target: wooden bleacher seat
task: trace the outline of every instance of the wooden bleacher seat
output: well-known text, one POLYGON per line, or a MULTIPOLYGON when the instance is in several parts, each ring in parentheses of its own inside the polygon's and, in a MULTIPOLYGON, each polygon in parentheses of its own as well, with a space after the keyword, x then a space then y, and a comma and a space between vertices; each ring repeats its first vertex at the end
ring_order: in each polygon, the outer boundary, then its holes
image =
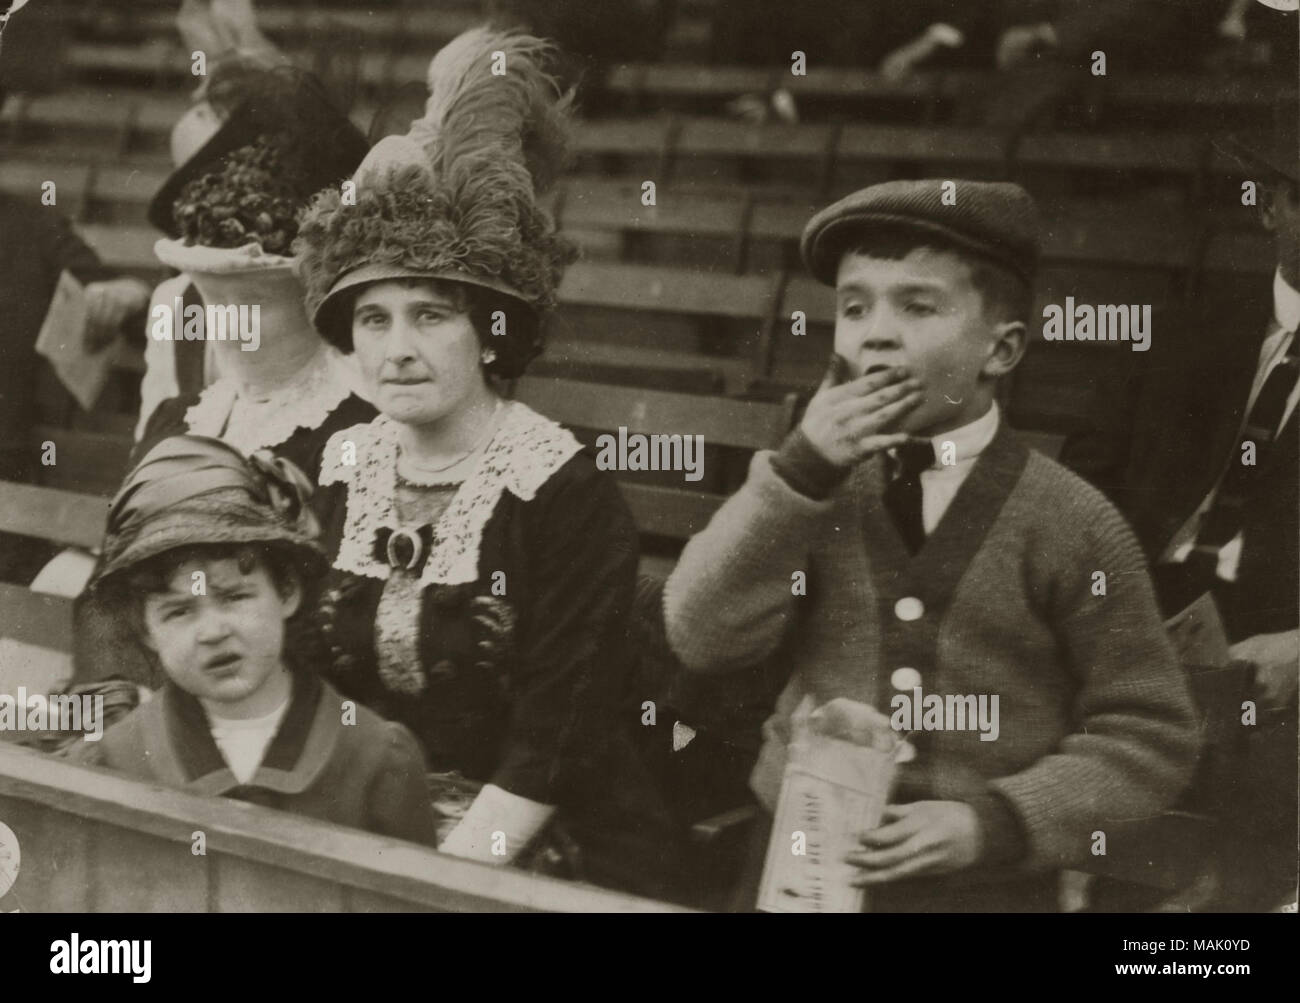
MULTIPOLYGON (((900 111, 911 121, 941 121, 972 94, 988 94, 1000 78, 995 72, 984 70, 929 71, 892 82, 862 68, 820 67, 802 77, 791 76, 786 67, 773 68, 672 63, 662 64, 632 63, 617 67, 606 84, 630 111, 667 109, 689 113, 714 112, 742 94, 764 94, 782 86, 795 96, 800 113, 809 121, 831 114, 860 119, 904 121, 900 111)), ((1103 124, 1125 125, 1142 116, 1140 125, 1147 129, 1187 128, 1203 124, 1205 111, 1266 124, 1276 95, 1288 93, 1284 82, 1255 75, 1216 77, 1163 72, 1119 75, 1090 83, 1086 97, 1097 106, 1094 116, 1103 124)))
POLYGON ((739 271, 747 205, 745 197, 710 197, 687 191, 656 191, 656 206, 643 206, 641 186, 635 182, 579 183, 566 183, 558 222, 565 234, 582 245, 588 259, 595 259, 601 250, 609 249, 615 260, 650 260, 713 271, 739 271))
POLYGON ((1032 190, 1049 179, 1090 179, 1096 182, 1105 182, 1124 191, 1132 191, 1136 186, 1135 178, 1159 178, 1191 197, 1208 163, 1209 141, 1203 134, 1191 133, 1126 132, 1098 133, 1075 132, 1029 133, 1021 137, 1013 152, 1013 176, 1032 190))
POLYGON ((95 224, 88 224, 79 228, 83 239, 107 263, 119 269, 128 271, 141 276, 160 277, 167 271, 154 254, 154 246, 161 236, 159 232, 147 226, 130 226, 95 224))
POLYGON ((40 467, 44 487, 82 494, 99 495, 106 498, 115 493, 127 471, 127 460, 132 444, 129 432, 89 431, 38 424, 32 433, 32 449, 39 456, 44 442, 53 442, 55 447, 55 464, 40 467))
POLYGON ((815 124, 784 125, 774 124, 759 126, 731 119, 713 117, 684 119, 680 123, 672 150, 671 178, 683 181, 706 179, 711 181, 730 180, 804 187, 823 190, 829 182, 829 163, 838 135, 837 127, 815 124))
POLYGON ((1009 137, 995 130, 968 128, 861 125, 844 126, 835 152, 836 160, 833 184, 836 193, 847 192, 871 183, 901 177, 964 177, 991 180, 1006 177, 1008 166, 1009 137))
MULTIPOLYGON (((0 693, 14 694, 20 685, 32 692, 50 692, 71 677, 72 601, 63 597, 38 593, 20 584, 0 583, 0 693)), ((31 537, 60 545, 96 549, 100 543, 109 500, 105 497, 10 482, 0 481, 0 533, 31 537)))
POLYGON ((753 374, 753 355, 773 317, 780 277, 722 275, 682 269, 582 262, 569 268, 559 290, 560 309, 551 322, 547 353, 552 358, 709 369, 725 372, 730 386, 739 387, 753 374))
MULTIPOLYGON (((728 483, 709 467, 725 462, 720 449, 751 451, 778 446, 793 423, 794 395, 776 403, 759 402, 645 389, 610 386, 527 375, 516 382, 514 397, 563 425, 590 432, 614 432, 625 427, 629 434, 702 435, 705 447, 703 480, 692 485, 676 472, 621 472, 617 475, 640 534, 670 542, 670 551, 704 527, 729 492, 728 483)), ((664 561, 649 561, 658 570, 665 571, 664 561)))

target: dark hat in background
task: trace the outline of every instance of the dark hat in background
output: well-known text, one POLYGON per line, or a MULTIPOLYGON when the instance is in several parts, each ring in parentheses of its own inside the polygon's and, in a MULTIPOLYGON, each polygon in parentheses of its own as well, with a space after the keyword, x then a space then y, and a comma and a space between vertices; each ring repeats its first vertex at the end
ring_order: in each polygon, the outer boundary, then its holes
POLYGON ((1217 150, 1237 163, 1248 173, 1257 172, 1288 179, 1300 185, 1300 105, 1283 101, 1274 107, 1273 126, 1269 129, 1231 133, 1215 138, 1214 145, 1217 150))
POLYGON ((172 172, 152 199, 147 214, 152 225, 174 239, 182 233, 173 216, 173 204, 188 183, 208 173, 222 170, 226 156, 255 142, 262 134, 280 141, 302 180, 301 200, 304 206, 319 189, 333 186, 350 177, 370 148, 361 132, 333 104, 321 82, 310 73, 291 67, 281 67, 258 74, 249 84, 249 92, 212 137, 195 154, 172 172))
POLYGON ((821 210, 806 224, 801 241, 801 254, 810 274, 826 285, 834 285, 842 252, 874 228, 909 229, 934 236, 1008 268, 1029 283, 1033 283, 1039 255, 1037 207, 1028 192, 1016 184, 947 179, 889 181, 860 190, 821 210))

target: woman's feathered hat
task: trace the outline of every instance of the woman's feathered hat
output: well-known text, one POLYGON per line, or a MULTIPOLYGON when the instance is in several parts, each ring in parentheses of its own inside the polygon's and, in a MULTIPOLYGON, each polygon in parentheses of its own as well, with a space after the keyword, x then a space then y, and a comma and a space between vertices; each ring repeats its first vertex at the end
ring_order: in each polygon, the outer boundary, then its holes
POLYGON ((550 43, 528 35, 479 27, 458 36, 432 58, 427 77, 429 93, 423 116, 413 122, 407 135, 383 138, 370 152, 354 174, 355 205, 339 189, 322 190, 300 220, 295 250, 308 313, 323 336, 348 351, 351 347, 351 315, 340 307, 352 300, 344 292, 370 282, 396 278, 426 278, 466 283, 514 298, 538 314, 552 308, 563 271, 576 255, 537 201, 566 165, 573 95, 562 95, 554 78, 543 66, 554 55, 550 43))

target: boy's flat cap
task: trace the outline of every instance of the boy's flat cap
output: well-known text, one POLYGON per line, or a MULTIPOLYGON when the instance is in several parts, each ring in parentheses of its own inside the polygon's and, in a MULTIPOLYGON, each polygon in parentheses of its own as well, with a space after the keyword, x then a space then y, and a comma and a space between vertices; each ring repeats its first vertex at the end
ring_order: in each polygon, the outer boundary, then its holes
POLYGON ((821 282, 834 286, 841 254, 850 243, 878 226, 910 228, 934 235, 1008 267, 1032 285, 1038 261, 1038 211, 1030 194, 1017 184, 944 179, 890 181, 862 189, 821 210, 806 224, 801 241, 801 255, 810 273, 821 282), (944 184, 952 180, 954 194, 944 201, 944 184))

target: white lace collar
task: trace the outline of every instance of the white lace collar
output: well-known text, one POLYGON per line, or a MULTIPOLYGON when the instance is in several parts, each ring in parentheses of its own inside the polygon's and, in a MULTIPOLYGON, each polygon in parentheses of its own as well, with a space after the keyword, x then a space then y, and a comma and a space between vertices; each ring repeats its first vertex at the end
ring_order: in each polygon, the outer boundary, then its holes
MULTIPOLYGON (((518 402, 505 403, 499 427, 469 476, 459 487, 434 528, 432 545, 421 575, 420 586, 465 584, 479 579, 478 563, 483 531, 505 489, 524 501, 530 500, 553 473, 583 447, 569 431, 518 402)), ((337 432, 328 442, 322 461, 320 484, 344 483, 348 490, 345 521, 340 549, 334 564, 337 569, 386 580, 392 569, 372 554, 377 532, 401 528, 395 502, 399 423, 382 415, 370 422, 337 432)))
POLYGON ((264 401, 244 400, 237 414, 234 407, 242 401, 238 383, 229 376, 221 377, 201 392, 196 403, 186 410, 185 423, 189 431, 195 434, 220 438, 246 454, 283 443, 299 428, 318 429, 354 389, 354 378, 346 362, 336 349, 326 346, 300 373, 292 383, 277 389, 264 401))

